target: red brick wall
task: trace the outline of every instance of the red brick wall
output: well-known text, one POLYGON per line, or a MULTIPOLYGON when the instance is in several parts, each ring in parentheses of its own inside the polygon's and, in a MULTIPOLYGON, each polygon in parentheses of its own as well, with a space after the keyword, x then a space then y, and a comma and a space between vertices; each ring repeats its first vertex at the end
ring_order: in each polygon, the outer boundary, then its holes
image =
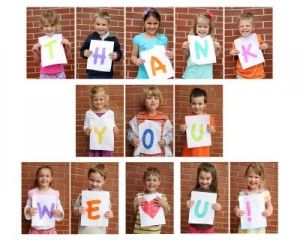
MULTIPOLYGON (((132 45, 132 40, 134 36, 142 32, 143 32, 144 23, 143 20, 143 13, 146 8, 136 7, 127 7, 126 10, 126 78, 135 78, 137 75, 138 66, 137 68, 130 60, 132 45)), ((161 15, 161 19, 160 32, 166 35, 169 38, 168 47, 169 50, 174 49, 174 41, 173 37, 174 33, 174 27, 173 23, 174 19, 174 10, 171 6, 167 8, 156 8, 161 15)))
POLYGON ((69 220, 69 163, 41 162, 26 162, 28 163, 22 162, 22 204, 21 208, 22 218, 22 234, 27 234, 29 230, 31 225, 31 221, 26 220, 23 214, 27 199, 29 190, 34 188, 34 183, 36 175, 36 172, 39 167, 46 166, 50 166, 53 171, 53 175, 52 188, 59 191, 61 204, 63 208, 65 216, 63 220, 59 222, 56 222, 56 229, 58 234, 69 234, 70 231, 69 220))
MULTIPOLYGON (((234 213, 234 208, 238 203, 237 199, 239 192, 243 189, 247 188, 247 181, 245 177, 245 172, 247 168, 250 163, 248 162, 239 162, 235 163, 231 163, 230 168, 230 180, 231 184, 230 188, 231 196, 230 206, 231 210, 230 215, 230 223, 231 221, 230 232, 233 233, 237 233, 238 227, 240 222, 239 218, 236 217, 234 213)), ((268 223, 267 229, 267 233, 278 233, 278 163, 272 162, 267 163, 267 162, 261 163, 265 169, 266 173, 265 188, 269 190, 272 198, 271 200, 274 208, 273 214, 267 219, 268 223)))
POLYGON ((159 192, 166 194, 171 209, 170 213, 166 215, 166 224, 162 226, 162 230, 161 233, 166 234, 173 234, 173 163, 165 163, 159 162, 161 163, 146 162, 148 163, 127 163, 126 166, 126 233, 132 233, 133 228, 135 220, 135 216, 132 212, 132 207, 133 201, 137 193, 144 191, 143 173, 149 166, 159 168, 160 174, 161 183, 158 189, 159 192))
MULTIPOLYGON (((229 203, 228 188, 228 163, 222 163, 212 163, 215 167, 217 171, 218 187, 218 198, 217 202, 219 202, 222 206, 222 211, 216 212, 215 216, 214 225, 214 229, 216 233, 229 233, 228 214, 229 208, 228 210, 229 203)), ((188 222, 189 210, 186 206, 186 201, 189 200, 190 193, 196 185, 197 179, 197 169, 200 164, 199 162, 194 162, 190 163, 181 163, 181 233, 187 233, 188 226, 188 222)))
MULTIPOLYGON (((143 85, 133 86, 127 85, 126 88, 126 134, 128 133, 128 129, 129 127, 128 122, 139 112, 145 110, 143 105, 142 98, 143 89, 149 87, 149 85, 143 85)), ((159 85, 161 86, 155 86, 158 87, 162 94, 163 102, 164 103, 160 104, 159 111, 161 111, 167 115, 173 126, 174 126, 173 121, 173 87, 172 85, 168 86, 163 85, 165 86, 159 85)), ((133 147, 127 140, 127 134, 126 137, 126 156, 132 156, 133 154, 133 147)), ((172 143, 171 142, 170 147, 172 151, 173 147, 172 143)))
POLYGON ((198 87, 206 91, 208 97, 207 106, 207 110, 206 112, 214 117, 216 126, 216 133, 212 135, 211 156, 223 156, 223 89, 221 85, 201 85, 197 86, 193 85, 176 85, 175 88, 175 110, 176 114, 175 116, 176 120, 175 131, 175 142, 176 156, 181 156, 183 147, 186 143, 186 136, 181 134, 180 133, 180 124, 184 124, 184 117, 191 114, 191 110, 189 100, 190 93, 193 88, 198 87))
MULTIPOLYGON (((118 194, 118 163, 105 163, 105 166, 108 172, 106 182, 103 187, 103 190, 109 191, 111 195, 112 211, 114 215, 113 219, 109 219, 109 225, 107 229, 107 233, 112 234, 118 234, 118 199, 119 201, 118 194)), ((73 212, 73 207, 76 200, 81 191, 89 187, 88 182, 88 172, 89 168, 93 167, 99 163, 72 163, 71 166, 71 205, 70 207, 73 212)), ((76 217, 72 212, 71 225, 71 233, 75 235, 78 231, 78 225, 81 217, 76 217)))
MULTIPOLYGON (((190 30, 194 23, 194 19, 196 18, 197 14, 201 13, 205 14, 209 10, 215 17, 214 23, 215 27, 215 31, 214 35, 217 41, 223 46, 223 8, 220 7, 216 8, 197 8, 193 7, 189 8, 176 8, 175 11, 176 20, 175 25, 176 23, 176 45, 175 43, 176 49, 176 77, 181 79, 187 64, 187 59, 184 55, 182 49, 182 43, 187 40, 187 35, 189 35, 190 30)), ((216 78, 221 79, 223 78, 223 67, 222 63, 223 56, 222 52, 217 58, 217 62, 214 66, 213 77, 215 80, 216 78)))
MULTIPOLYGON (((89 136, 85 135, 83 128, 84 120, 85 116, 85 112, 90 109, 90 95, 89 91, 95 85, 77 85, 76 88, 76 156, 88 156, 89 146, 89 136)), ((114 155, 119 157, 124 155, 123 145, 124 127, 124 122, 123 118, 124 114, 124 89, 123 85, 111 85, 107 86, 102 86, 108 91, 109 97, 109 108, 115 113, 115 117, 116 125, 119 130, 119 134, 115 138, 115 146, 114 155)))
MULTIPOLYGON (((121 47, 121 51, 122 51, 124 55, 124 8, 118 7, 118 8, 113 7, 109 8, 76 8, 77 13, 76 14, 77 20, 76 24, 77 32, 76 44, 77 43, 76 55, 77 65, 77 78, 82 79, 87 79, 86 68, 87 60, 80 57, 80 50, 81 46, 89 34, 91 34, 94 30, 94 25, 93 18, 96 13, 101 10, 106 12, 110 15, 111 19, 109 26, 109 31, 114 33, 118 39, 121 47)), ((124 62, 123 58, 119 61, 114 63, 114 78, 124 78, 124 62)))
POLYGON ((40 17, 42 12, 47 9, 53 9, 60 17, 61 33, 63 34, 64 38, 68 39, 71 43, 72 47, 71 48, 71 57, 68 61, 68 64, 65 65, 65 74, 68 79, 74 78, 74 47, 75 43, 74 38, 74 34, 75 30, 74 25, 74 8, 35 8, 29 7, 31 8, 27 8, 27 49, 26 47, 27 53, 27 78, 31 78, 38 79, 39 77, 39 73, 40 63, 34 61, 32 50, 33 45, 38 42, 38 37, 44 36, 44 34, 40 25, 40 17))
POLYGON ((264 51, 265 64, 265 68, 266 78, 273 78, 273 51, 272 47, 273 43, 273 26, 272 28, 273 20, 273 8, 263 8, 256 7, 252 8, 225 8, 225 78, 236 78, 235 70, 236 62, 233 57, 229 53, 231 48, 234 40, 235 39, 240 37, 237 20, 239 15, 243 12, 251 12, 254 16, 254 32, 261 35, 264 40, 268 43, 269 47, 268 49, 264 51))

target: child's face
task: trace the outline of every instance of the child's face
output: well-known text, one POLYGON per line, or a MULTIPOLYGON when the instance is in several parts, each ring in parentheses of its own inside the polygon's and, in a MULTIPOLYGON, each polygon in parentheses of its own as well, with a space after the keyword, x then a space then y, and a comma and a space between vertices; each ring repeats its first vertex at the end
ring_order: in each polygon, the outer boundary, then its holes
POLYGON ((39 172, 37 178, 38 186, 41 188, 47 188, 49 187, 51 182, 53 179, 52 174, 50 169, 46 168, 42 168, 39 172))
POLYGON ((254 27, 253 29, 253 25, 252 20, 248 19, 244 20, 240 20, 239 25, 239 29, 241 36, 245 37, 250 35, 251 34, 252 34, 254 27))
POLYGON ((105 109, 105 108, 107 104, 107 96, 100 92, 95 94, 92 97, 92 103, 93 109, 97 111, 101 111, 101 110, 105 109))
POLYGON ((160 184, 160 180, 158 176, 154 175, 150 175, 146 177, 145 182, 145 187, 147 192, 149 193, 153 193, 157 192, 157 190, 160 184))
POLYGON ((205 108, 206 108, 206 104, 204 100, 205 97, 204 96, 200 96, 198 97, 193 97, 192 96, 191 101, 190 105, 191 103, 192 112, 195 114, 204 114, 205 108))
POLYGON ((199 18, 196 25, 196 32, 198 36, 203 37, 207 36, 209 33, 210 28, 209 24, 209 20, 207 19, 199 18))
POLYGON ((261 186, 262 181, 261 177, 253 172, 254 171, 249 170, 248 175, 247 173, 247 178, 248 188, 253 191, 259 190, 261 186))
POLYGON ((50 37, 54 35, 56 31, 56 26, 52 24, 48 23, 50 22, 45 22, 43 26, 43 31, 46 36, 50 37))
POLYGON ((159 102, 159 97, 155 96, 147 96, 147 98, 145 100, 145 107, 147 111, 151 113, 151 112, 155 112, 159 107, 160 101, 159 102))
POLYGON ((108 31, 108 21, 106 19, 98 17, 96 17, 94 21, 94 27, 96 32, 101 36, 105 35, 108 31))
POLYGON ((211 185, 213 178, 212 180, 212 176, 210 172, 202 171, 201 171, 199 175, 198 181, 200 186, 201 186, 201 188, 205 189, 209 189, 211 185))
POLYGON ((97 172, 93 172, 91 173, 90 173, 88 178, 89 182, 89 187, 94 191, 100 191, 102 188, 105 182, 104 178, 97 172))
POLYGON ((159 28, 159 23, 158 19, 154 18, 156 17, 151 16, 149 17, 148 17, 144 23, 145 28, 145 32, 149 35, 151 36, 155 36, 159 28))

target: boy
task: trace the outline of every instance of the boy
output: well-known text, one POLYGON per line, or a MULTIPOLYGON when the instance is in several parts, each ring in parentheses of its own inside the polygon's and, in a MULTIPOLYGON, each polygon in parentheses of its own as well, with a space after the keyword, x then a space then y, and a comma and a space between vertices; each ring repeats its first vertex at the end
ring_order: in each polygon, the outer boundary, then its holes
MULTIPOLYGON (((80 56, 86 59, 91 56, 93 52, 89 49, 91 41, 91 40, 95 40, 110 41, 114 42, 114 47, 113 52, 109 54, 109 56, 113 61, 114 62, 119 61, 122 57, 122 53, 120 45, 118 40, 116 36, 108 31, 108 27, 110 22, 110 17, 108 13, 103 11, 99 11, 93 18, 95 31, 88 36, 83 44, 80 49, 80 56)), ((87 74, 89 79, 112 79, 113 77, 113 63, 110 72, 104 72, 92 70, 87 69, 87 74)))
MULTIPOLYGON (((145 201, 143 197, 145 194, 149 194, 158 193, 157 190, 160 184, 160 173, 158 169, 154 167, 148 167, 145 171, 143 177, 143 179, 145 187, 145 191, 143 192, 137 193, 137 194, 133 202, 133 215, 134 213, 136 217, 135 219, 135 223, 133 231, 134 234, 160 234, 161 230, 161 225, 150 226, 146 227, 141 227, 140 216, 139 205, 141 205, 145 201)), ((167 201, 167 196, 166 198, 165 194, 160 193, 162 197, 156 197, 154 200, 155 204, 163 208, 165 214, 169 213, 170 212, 170 208, 167 201)))
MULTIPOLYGON (((263 63, 259 64, 256 65, 246 69, 242 69, 242 67, 239 59, 237 60, 236 73, 236 78, 239 79, 261 79, 265 78, 265 75, 263 63)), ((248 13, 243 13, 239 16, 238 23, 239 31, 241 35, 241 37, 246 37, 253 33, 254 29, 254 17, 252 13, 246 12, 248 13)), ((261 50, 265 50, 268 48, 268 44, 264 42, 259 34, 257 34, 257 38, 259 43, 259 47, 261 50)), ((235 47, 233 43, 233 47, 230 52, 230 55, 234 56, 238 56, 239 52, 235 47)))

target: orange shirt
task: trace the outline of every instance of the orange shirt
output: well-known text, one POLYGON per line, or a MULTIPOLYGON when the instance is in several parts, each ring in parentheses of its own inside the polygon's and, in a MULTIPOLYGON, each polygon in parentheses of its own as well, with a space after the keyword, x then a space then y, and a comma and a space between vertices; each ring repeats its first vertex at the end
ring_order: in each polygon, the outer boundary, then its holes
MULTIPOLYGON (((242 69, 242 66, 239 59, 237 60, 236 73, 236 74, 241 77, 247 79, 261 79, 265 78, 264 66, 263 63, 256 65, 246 69, 242 69)), ((264 42, 259 34, 256 35, 259 43, 259 45, 263 44, 264 42)), ((233 46, 233 49, 235 49, 235 46, 233 46)))
MULTIPOLYGON (((186 157, 191 156, 208 157, 210 156, 210 146, 199 147, 191 148, 187 148, 187 144, 183 147, 182 156, 186 157)), ((210 126, 211 124, 214 128, 215 126, 215 122, 214 118, 210 115, 210 126)))

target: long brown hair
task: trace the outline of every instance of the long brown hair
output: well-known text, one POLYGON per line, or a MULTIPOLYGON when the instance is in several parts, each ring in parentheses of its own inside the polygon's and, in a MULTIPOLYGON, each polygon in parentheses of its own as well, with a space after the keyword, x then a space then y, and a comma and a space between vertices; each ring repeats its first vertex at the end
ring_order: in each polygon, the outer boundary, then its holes
POLYGON ((199 188, 200 186, 199 182, 199 178, 201 171, 207 172, 211 173, 212 178, 212 182, 209 188, 212 192, 218 192, 218 185, 217 176, 217 172, 213 164, 212 164, 208 162, 204 162, 200 164, 197 170, 197 177, 196 184, 195 188, 199 188))

